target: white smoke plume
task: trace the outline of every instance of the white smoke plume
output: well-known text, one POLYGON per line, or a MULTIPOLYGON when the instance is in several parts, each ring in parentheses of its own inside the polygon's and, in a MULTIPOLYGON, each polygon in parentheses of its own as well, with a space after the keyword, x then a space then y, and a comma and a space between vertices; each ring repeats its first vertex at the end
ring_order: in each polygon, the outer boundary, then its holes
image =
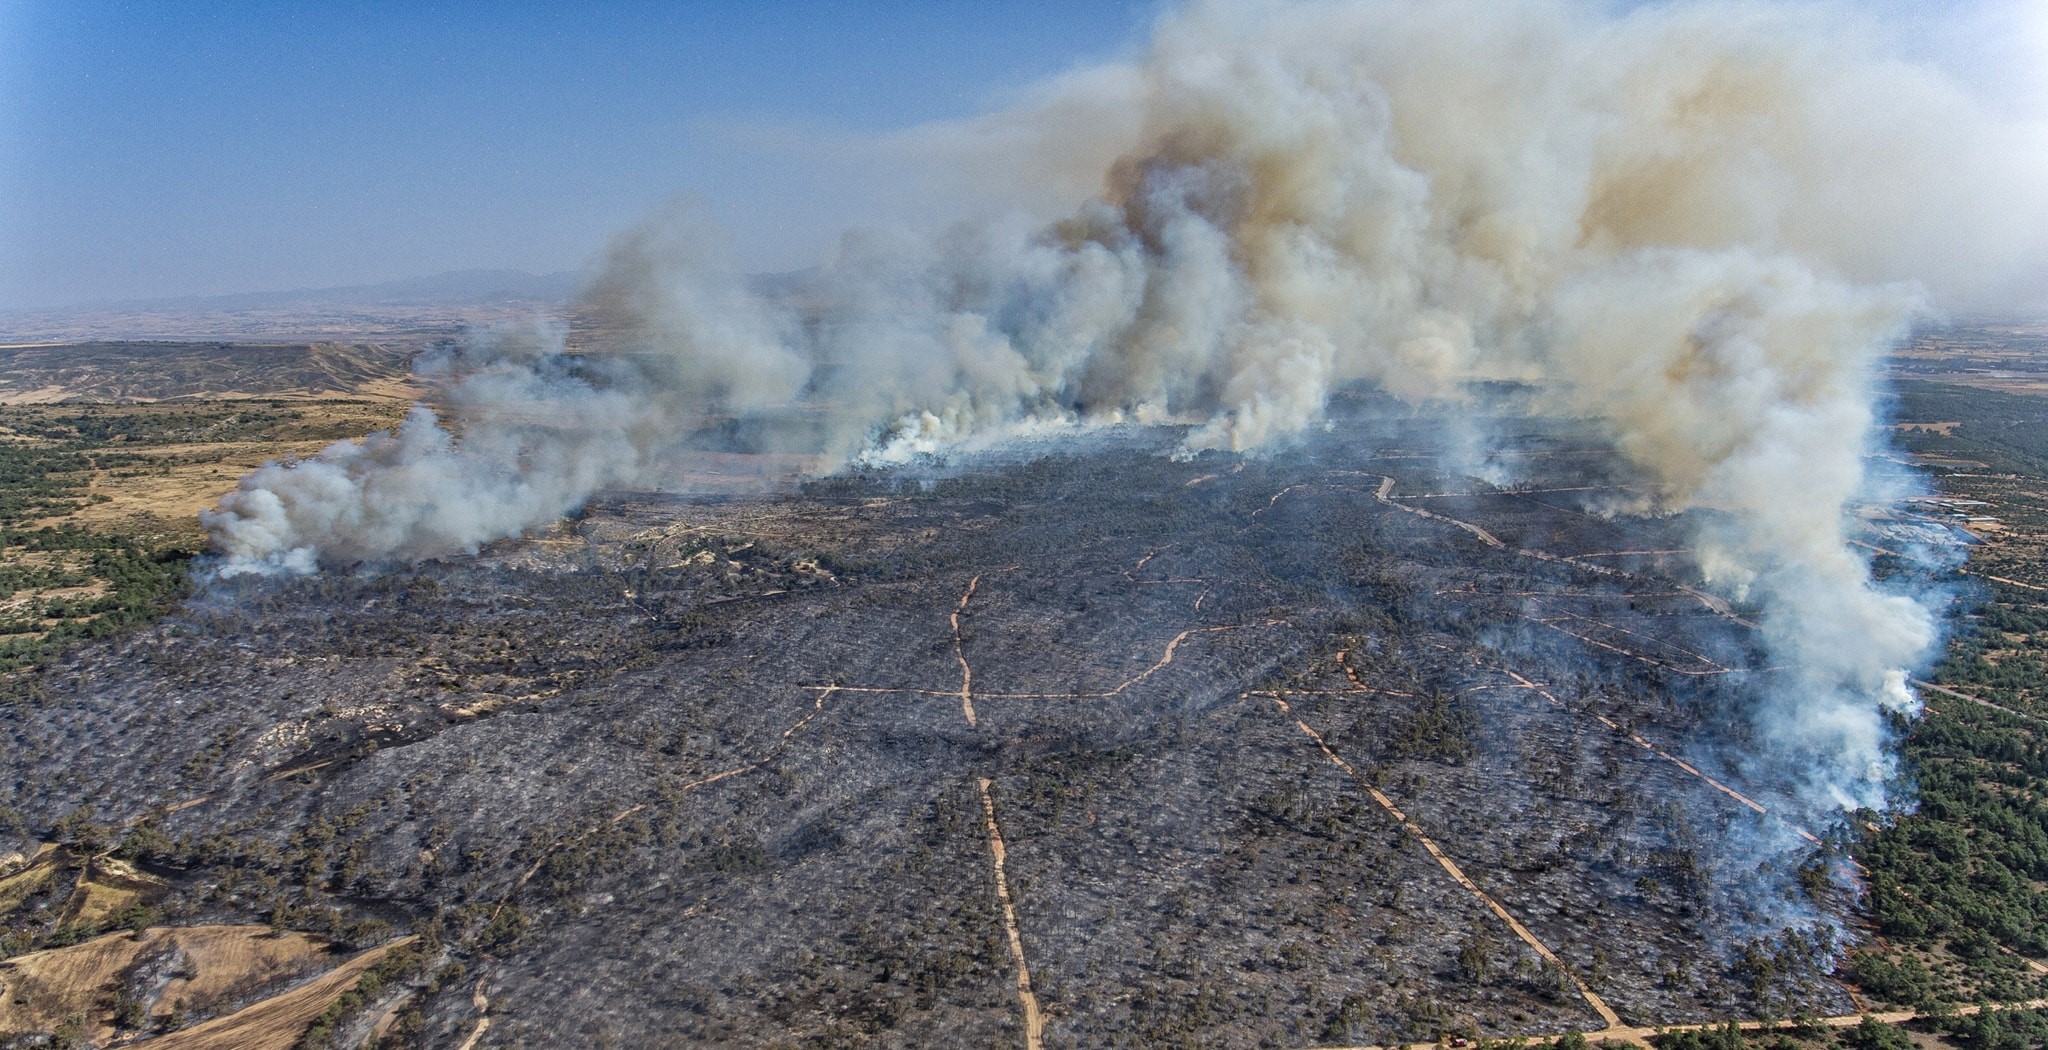
POLYGON ((204 520, 230 572, 454 553, 549 522, 604 486, 645 483, 657 455, 689 429, 732 416, 765 420, 827 464, 860 454, 880 460, 1008 429, 1130 420, 1188 422, 1188 449, 1256 449, 1314 424, 1334 387, 1368 380, 1406 398, 1454 397, 1473 378, 1535 383, 1558 414, 1595 419, 1658 485, 1665 509, 1714 508, 1732 525, 1705 539, 1702 564, 1716 584, 1764 603, 1767 642, 1795 678, 1766 729, 1811 766, 1815 796, 1842 805, 1880 804, 1887 770, 1880 710, 1913 706, 1904 678, 1936 637, 1928 610, 1878 588, 1844 534, 1844 509, 1863 487, 1876 361, 1924 310, 2001 302, 2045 256, 2039 128, 1996 117, 1932 70, 1901 60, 1884 27, 1830 6, 1715 1, 1614 8, 1559 0, 1334 0, 1200 3, 1164 16, 1141 60, 1067 75, 1015 110, 904 134, 895 145, 965 160, 962 177, 1018 202, 1011 218, 953 227, 941 235, 851 234, 813 292, 829 308, 810 318, 750 296, 701 228, 665 215, 619 237, 591 298, 609 354, 564 355, 542 338, 497 339, 440 364, 438 399, 452 426, 422 408, 399 431, 255 471, 204 520))

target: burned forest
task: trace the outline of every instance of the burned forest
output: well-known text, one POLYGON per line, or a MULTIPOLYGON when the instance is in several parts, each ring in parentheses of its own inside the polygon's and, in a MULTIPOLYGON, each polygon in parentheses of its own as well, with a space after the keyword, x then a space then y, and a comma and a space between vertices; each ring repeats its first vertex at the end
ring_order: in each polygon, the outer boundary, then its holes
POLYGON ((2048 115, 2048 14, 2033 0, 1930 5, 1754 0, 1162 0, 1140 4, 493 5, 351 5, 1 17, 43 68, 20 126, 37 207, 4 210, 0 252, 0 340, 0 1050, 494 1050, 511 1047, 959 1050, 2034 1050, 2048 1045, 2048 115))
POLYGON ((10 928, 41 947, 80 922, 78 887, 102 886, 139 926, 253 923, 313 931, 343 952, 417 938, 376 995, 321 1022, 353 1046, 381 1019, 431 1046, 491 1040, 592 1045, 1304 1046, 1609 1031, 1736 1017, 1841 1014, 1855 1005, 1830 975, 1840 950, 1862 935, 1840 821, 1803 809, 1781 767, 1758 760, 1750 710, 1772 678, 1747 610, 1705 592, 1685 556, 1692 522, 1615 516, 1637 483, 1605 442, 1585 430, 1493 409, 1486 461, 1446 467, 1475 421, 1360 394, 1339 404, 1330 427, 1269 456, 1177 455, 1173 428, 1117 427, 1074 444, 1021 445, 914 467, 849 471, 780 495, 699 497, 616 490, 549 530, 466 557, 307 576, 219 578, 151 627, 79 648, 10 682, 5 851, 68 874, 12 894, 10 928), (1476 478, 1513 460, 1506 489, 1476 478))

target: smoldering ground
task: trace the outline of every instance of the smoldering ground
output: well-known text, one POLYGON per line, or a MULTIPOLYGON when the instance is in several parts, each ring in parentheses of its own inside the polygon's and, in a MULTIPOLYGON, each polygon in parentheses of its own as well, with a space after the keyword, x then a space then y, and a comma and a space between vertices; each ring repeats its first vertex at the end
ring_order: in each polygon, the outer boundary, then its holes
POLYGON ((1799 940, 1763 943, 1765 966, 1730 972, 1753 940, 1806 906, 1789 865, 1745 847, 1776 825, 1793 781, 1722 774, 1718 758, 1745 748, 1737 683, 1641 636, 1676 642, 1721 665, 1762 661, 1748 633, 1675 588, 1660 551, 1684 545, 1687 520, 1585 514, 1641 481, 1598 432, 1512 412, 1485 425, 1521 487, 1497 492, 1435 462, 1491 397, 1444 413, 1346 392, 1296 446, 1253 458, 1217 451, 1170 457, 1192 427, 1120 427, 917 471, 854 467, 785 495, 722 500, 611 492, 537 538, 394 570, 223 579, 203 603, 35 675, 45 701, 21 705, 4 765, 23 836, 88 802, 104 822, 151 815, 172 844, 152 869, 184 886, 168 921, 357 920, 438 928, 472 975, 422 996, 432 1042, 457 1042, 476 1025, 475 982, 484 980, 494 1036, 750 1046, 856 1023, 875 1046, 1015 1040, 1015 981, 995 900, 978 778, 991 780, 1022 936, 1052 1042, 1160 1041, 1191 1026, 1225 1046, 1413 1042, 1468 1023, 1501 1038, 1600 1025, 1583 996, 1417 842, 1424 834, 1633 1024, 1850 1009, 1799 940), (1634 741, 1631 731, 1772 808, 1763 816, 1634 741), (1419 512, 1471 522, 1503 545, 1419 512))
POLYGON ((680 211, 619 234, 585 305, 603 353, 563 354, 558 333, 482 339, 437 372, 439 416, 422 409, 395 432, 254 472, 205 519, 228 574, 452 554, 550 522, 603 488, 653 485, 680 436, 741 420, 824 471, 848 462, 892 463, 966 442, 1127 422, 1187 425, 1181 452, 1269 450, 1320 421, 1334 389, 1370 384, 1417 402, 1455 401, 1482 380, 1528 384, 1546 414, 1592 421, 1646 478, 1645 511, 1711 510, 1715 525, 1692 536, 1696 568, 1717 593, 1756 605, 1769 663, 1782 670, 1758 716, 1758 751, 1804 779, 1807 800, 1830 807, 1882 806, 1893 771, 1883 713, 1915 708, 1906 674, 1931 653, 1938 627, 1927 604, 1873 582, 1866 558, 1845 541, 1845 510, 1864 490, 1879 358, 1917 317, 1948 305, 1993 302, 2042 257, 2038 130, 1995 115, 1932 69, 1903 60, 1884 26, 1834 6, 1715 2, 1649 5, 1621 13, 1591 2, 1200 2, 1164 15, 1139 60, 1065 76, 1014 109, 905 137, 929 155, 967 155, 1017 181, 1018 212, 929 234, 851 233, 799 303, 756 296, 724 260, 717 234, 680 211))

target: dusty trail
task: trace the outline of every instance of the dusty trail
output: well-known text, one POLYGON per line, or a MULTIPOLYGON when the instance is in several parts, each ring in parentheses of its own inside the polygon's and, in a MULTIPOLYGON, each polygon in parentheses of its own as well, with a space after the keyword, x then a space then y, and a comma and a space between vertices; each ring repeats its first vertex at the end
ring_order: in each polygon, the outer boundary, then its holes
MULTIPOLYGON (((1708 665, 1708 669, 1688 669, 1582 634, 1559 625, 1555 619, 1536 618, 1532 622, 1566 635, 1587 644, 1674 674, 1696 677, 1708 677, 1736 673, 1731 669, 1720 666, 1703 658, 1698 658, 1700 662, 1708 665)), ((1573 617, 1625 634, 1635 633, 1597 620, 1584 617, 1573 617)))
POLYGON ((972 668, 965 656, 960 626, 960 616, 965 611, 979 584, 982 574, 977 574, 971 578, 950 619, 954 651, 961 669, 962 679, 958 692, 964 717, 971 727, 978 723, 972 703, 972 668))
POLYGON ((1258 627, 1270 627, 1282 625, 1284 621, 1268 620, 1256 625, 1227 625, 1183 630, 1168 642, 1160 659, 1140 673, 1126 680, 1114 688, 1093 698, 1103 698, 1114 697, 1163 670, 1173 662, 1180 645, 1194 635, 1214 633, 1258 627))
MULTIPOLYGON (((969 726, 979 725, 973 704, 974 698, 1067 700, 1115 698, 1171 666, 1184 643, 1198 635, 1281 625, 1285 621, 1271 620, 1256 624, 1233 624, 1184 629, 1167 641, 1157 661, 1105 691, 1078 693, 1037 693, 991 692, 975 689, 972 664, 966 655, 961 621, 987 572, 972 576, 948 619, 961 679, 955 689, 845 685, 834 682, 801 686, 817 692, 816 711, 785 731, 777 746, 755 763, 718 773, 683 787, 689 790, 750 771, 767 763, 822 708, 826 698, 838 692, 854 693, 957 697, 969 726)), ((996 889, 1001 907, 1005 936, 1016 970, 1016 990, 1024 1022, 1026 1050, 1042 1050, 1043 1016, 1033 985, 1006 872, 1007 848, 998 822, 990 778, 977 778, 996 889)), ((1202 580, 1143 580, 1136 574, 1161 551, 1149 552, 1122 575, 1132 584, 1206 582, 1202 580)), ((1197 609, 1207 594, 1206 588, 1197 600, 1197 609)))
POLYGON ((559 839, 548 847, 521 875, 501 898, 491 911, 488 921, 494 921, 518 893, 523 890, 553 856, 571 844, 582 842, 606 827, 614 826, 631 816, 648 808, 648 803, 639 803, 618 812, 601 825, 576 836, 559 839))
MULTIPOLYGON (((263 782, 270 783, 303 773, 314 772, 333 765, 339 760, 335 759, 326 759, 280 769, 263 778, 263 782)), ((186 803, 181 803, 179 807, 184 808, 186 803)))
POLYGON ((1623 1030, 1619 1017, 1591 988, 1546 945, 1494 898, 1480 887, 1386 795, 1331 749, 1320 733, 1296 715, 1283 698, 1272 697, 1273 702, 1284 716, 1292 720, 1314 743, 1326 758, 1357 784, 1434 858, 1451 878, 1479 901, 1545 961, 1554 966, 1572 982, 1587 1003, 1607 1025, 1598 1035, 1609 1038, 1620 1038, 1616 1033, 1623 1030))
POLYGON ((1211 580, 1205 577, 1139 578, 1138 573, 1159 554, 1177 545, 1170 543, 1164 546, 1150 550, 1129 569, 1122 570, 1121 574, 1127 582, 1135 586, 1145 586, 1187 584, 1202 584, 1203 588, 1194 601, 1193 610, 1199 612, 1209 595, 1211 580))
MULTIPOLYGON (((1768 808, 1742 793, 1604 715, 1593 712, 1590 716, 1609 729, 1624 736, 1633 743, 1660 759, 1669 763, 1729 798, 1761 815, 1773 815, 1768 808)), ((1514 680, 1517 687, 1533 691, 1554 705, 1568 712, 1573 709, 1541 685, 1508 668, 1497 666, 1496 671, 1514 680)), ((1781 816, 1774 815, 1784 825, 1810 844, 1817 846, 1823 845, 1822 840, 1805 828, 1781 816)))
POLYGON ((1491 495, 1518 496, 1560 492, 1602 491, 1609 490, 1631 491, 1633 487, 1624 485, 1584 485, 1582 486, 1566 486, 1532 489, 1502 489, 1494 491, 1466 492, 1437 492, 1416 494, 1402 497, 1403 499, 1448 498, 1463 496, 1487 496, 1491 495))
MULTIPOLYGON (((1590 716, 1609 729, 1628 738, 1634 743, 1759 814, 1768 813, 1767 808, 1674 755, 1658 747, 1605 715, 1594 712, 1590 716)), ((1501 667, 1494 670, 1513 680, 1519 688, 1533 691, 1555 706, 1568 712, 1573 709, 1543 686, 1508 668, 1501 667)), ((1817 843, 1816 839, 1802 831, 1801 834, 1817 843)))
POLYGON ((1250 520, 1255 521, 1264 513, 1274 508, 1282 498, 1298 490, 1331 487, 1310 483, 1301 483, 1287 486, 1274 494, 1269 500, 1268 504, 1254 511, 1250 516, 1250 520))
MULTIPOLYGON (((1144 670, 1106 691, 1079 693, 1027 693, 983 692, 979 694, 983 698, 1065 700, 1114 698, 1163 670, 1173 662, 1181 645, 1195 635, 1282 625, 1285 621, 1269 620, 1256 624, 1219 626, 1184 630, 1169 640, 1160 659, 1144 670)), ((913 692, 917 690, 898 690, 913 692)))
MULTIPOLYGON (((1550 608, 1549 603, 1539 600, 1537 604, 1542 605, 1560 617, 1583 621, 1622 634, 1647 641, 1682 654, 1719 673, 1726 673, 1732 670, 1697 652, 1662 638, 1656 638, 1568 610, 1550 608)), ((1639 655, 1638 659, 1649 659, 1639 655)), ((1538 620, 1545 623, 1549 621, 1538 620)))
POLYGON ((991 791, 992 779, 984 777, 977 780, 985 818, 985 827, 989 842, 996 891, 1001 907, 1008 946, 1016 968, 1016 987, 1025 1026, 1024 1038, 1026 1050, 1042 1050, 1043 1019, 1033 988, 1029 969, 1022 945, 1021 934, 1005 872, 1006 847, 1000 831, 991 791))
MULTIPOLYGON (((1768 814, 1767 808, 1601 714, 1592 716, 1608 728, 1628 737, 1632 742, 1760 814, 1768 814)), ((1574 632, 1543 618, 1535 621, 1594 646, 1680 674, 1703 677, 1734 672, 1696 654, 1689 654, 1717 670, 1703 671, 1686 669, 1574 632)), ((1390 497, 1396 481, 1382 474, 1376 498, 1387 506, 1459 526, 1499 549, 1509 548, 1476 525, 1402 504, 1390 497)), ((1755 630, 1757 624, 1736 614, 1726 600, 1681 584, 1672 584, 1681 592, 1700 602, 1706 608, 1732 622, 1755 630)), ((1602 575, 1635 578, 1635 574, 1535 549, 1513 548, 1514 553, 1540 560, 1567 564, 1602 575)), ((1553 704, 1567 711, 1571 708, 1539 685, 1509 669, 1496 668, 1523 688, 1533 690, 1553 704)), ((1809 830, 1785 820, 1786 826, 1811 844, 1820 845, 1822 841, 1809 830)), ((1633 632, 1568 612, 1564 614, 1628 634, 1633 632)), ((1939 691, 1992 708, 1997 705, 1935 687, 1939 691)))
POLYGON ((678 791, 690 791, 759 769, 780 755, 787 747, 792 737, 822 713, 826 700, 834 693, 840 691, 838 687, 829 685, 818 687, 809 687, 817 692, 813 711, 784 730, 773 747, 755 762, 720 772, 680 786, 678 791))
POLYGON ((490 1027, 491 1021, 487 1014, 490 1005, 488 996, 485 992, 485 978, 480 977, 473 989, 471 999, 472 1007, 478 1013, 477 1022, 456 1050, 472 1050, 490 1027))
POLYGON ((1923 680, 1912 679, 1910 683, 1919 688, 1971 703, 1982 707, 2041 725, 2048 725, 2048 719, 2026 713, 1923 680))
MULTIPOLYGON (((2005 577, 1979 572, 1966 567, 1958 567, 1954 571, 1964 575, 1969 575, 2023 589, 2039 592, 2048 592, 2048 586, 2037 585, 2005 577)), ((1848 543, 1882 554, 1898 557, 1907 557, 1900 552, 1864 541, 1851 539, 1848 543)))
POLYGON ((1439 589, 1431 593, 1438 597, 1477 597, 1497 598, 1506 597, 1571 598, 1577 600, 1625 601, 1646 598, 1661 598, 1682 596, 1690 596, 1690 592, 1677 590, 1665 591, 1645 591, 1608 593, 1549 590, 1505 591, 1482 591, 1468 585, 1459 587, 1439 589))
POLYGON ((1337 651, 1333 659, 1352 685, 1342 689, 1291 689, 1253 690, 1240 694, 1245 697, 1328 696, 1337 696, 1367 694, 1410 698, 1417 697, 1417 693, 1375 687, 1364 682, 1350 665, 1347 659, 1350 649, 1337 651))
POLYGON ((1428 519, 1453 525, 1470 533, 1486 545, 1496 549, 1508 550, 1507 545, 1491 533, 1478 525, 1401 503, 1391 498, 1391 493, 1397 482, 1392 477, 1382 475, 1380 484, 1374 495, 1379 502, 1387 506, 1428 519))
POLYGON ((1361 690, 1369 688, 1360 678, 1348 659, 1350 649, 1341 649, 1334 655, 1334 661, 1351 684, 1361 690))
MULTIPOLYGON (((1286 622, 1281 620, 1269 620, 1254 624, 1225 625, 1184 630, 1169 640, 1160 659, 1145 669, 1106 691, 1069 693, 1034 693, 974 691, 972 695, 985 699, 1032 699, 1055 700, 1105 699, 1116 697, 1171 665, 1176 657, 1178 648, 1191 637, 1203 634, 1278 626, 1286 622)), ((884 687, 817 684, 801 686, 807 689, 860 693, 959 697, 963 690, 946 690, 914 687, 884 687)))
MULTIPOLYGON (((1380 503, 1405 512, 1458 527, 1472 534, 1488 546, 1537 560, 1570 565, 1585 571, 1620 578, 1638 578, 1637 574, 1582 560, 1581 556, 1567 556, 1531 548, 1510 547, 1491 533, 1476 524, 1407 505, 1390 495, 1397 482, 1389 475, 1364 475, 1380 477, 1380 484, 1374 495, 1380 503)), ((1731 604, 1718 596, 1681 584, 1673 583, 1678 590, 1700 602, 1704 607, 1729 620, 1754 629, 1757 624, 1736 614, 1731 604)))

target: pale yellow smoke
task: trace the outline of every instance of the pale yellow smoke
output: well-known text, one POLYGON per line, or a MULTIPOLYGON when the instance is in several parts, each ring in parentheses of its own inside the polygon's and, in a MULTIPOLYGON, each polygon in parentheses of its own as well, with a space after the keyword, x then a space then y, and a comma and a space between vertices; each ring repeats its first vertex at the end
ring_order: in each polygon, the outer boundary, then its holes
POLYGON ((430 555, 532 527, 605 484, 633 483, 664 436, 710 413, 773 412, 806 398, 818 452, 888 459, 991 433, 1122 420, 1187 422, 1189 450, 1266 447, 1319 420, 1333 388, 1365 380, 1407 398, 1456 397, 1472 379, 1517 379, 1536 385, 1549 412, 1592 420, 1652 479, 1664 509, 1712 508, 1734 524, 1704 539, 1703 566, 1719 585, 1765 602, 1767 639, 1796 679, 1765 728, 1812 769, 1817 797, 1858 804, 1882 797, 1882 706, 1912 704, 1900 683, 1934 638, 1932 617, 1912 601, 1879 591, 1842 533, 1845 506, 1862 488, 1877 359, 1921 311, 2007 302, 2046 260, 2039 129, 1990 112, 1933 70, 1898 59, 1888 29, 1837 7, 1725 1, 1647 5, 1623 14, 1589 0, 1216 0, 1165 16, 1142 59, 1063 76, 1012 110, 895 136, 891 149, 952 162, 965 181, 1015 200, 1014 217, 927 236, 856 234, 812 293, 833 306, 828 324, 807 326, 747 296, 695 237, 659 220, 621 237, 597 289, 611 332, 630 343, 632 367, 579 372, 550 357, 464 375, 464 442, 441 441, 429 419, 367 453, 342 447, 309 467, 256 474, 207 523, 234 566, 312 565, 320 558, 430 555), (474 475, 481 514, 451 518, 428 491, 406 482, 474 475), (573 433, 517 423, 553 391, 586 422, 573 433))

